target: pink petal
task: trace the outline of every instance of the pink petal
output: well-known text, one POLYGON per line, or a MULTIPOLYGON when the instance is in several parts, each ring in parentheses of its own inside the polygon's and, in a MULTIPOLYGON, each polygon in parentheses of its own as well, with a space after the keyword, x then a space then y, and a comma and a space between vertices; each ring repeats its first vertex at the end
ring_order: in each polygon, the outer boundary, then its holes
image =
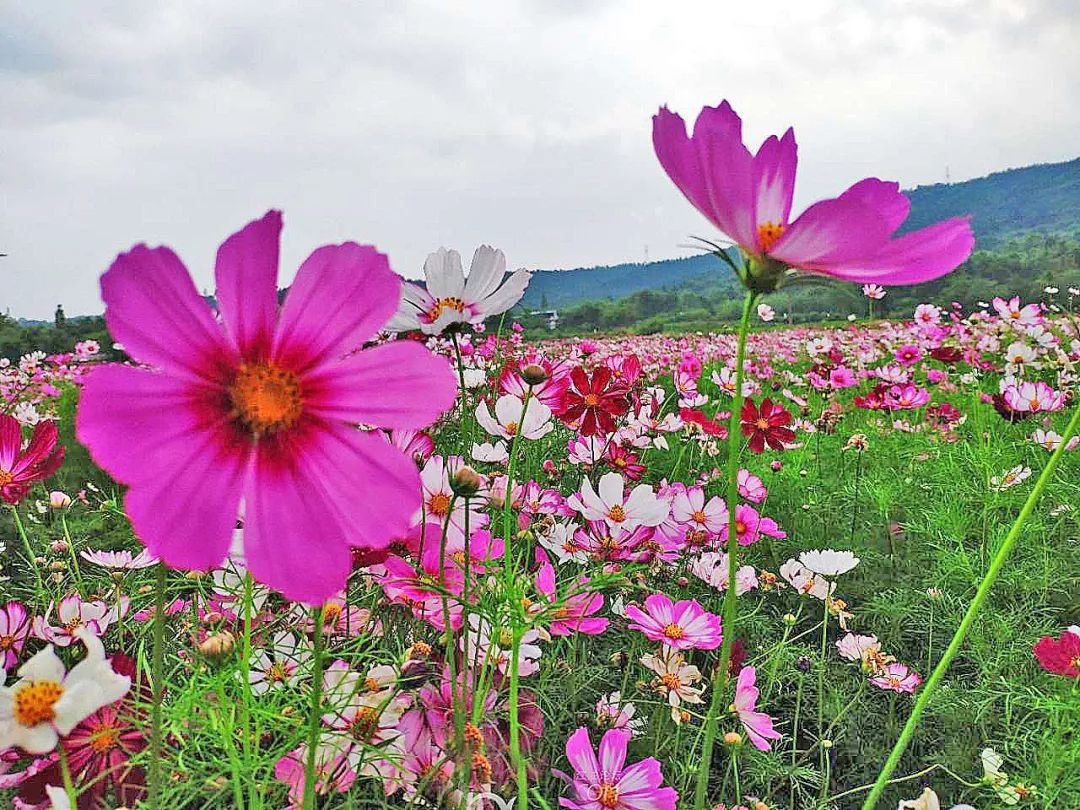
POLYGON ((875 255, 862 260, 833 265, 827 270, 828 274, 838 278, 860 282, 874 282, 893 285, 922 283, 939 277, 952 271, 969 257, 974 247, 974 236, 967 218, 961 217, 947 220, 903 235, 886 243, 875 255))
POLYGON ((656 593, 651 595, 644 600, 644 606, 649 615, 662 627, 673 622, 673 604, 671 599, 662 593, 656 593))
POLYGON ((0 469, 10 472, 21 448, 22 436, 20 423, 10 415, 0 414, 0 469))
POLYGON ((127 366, 112 365, 95 368, 86 378, 76 419, 76 433, 97 464, 121 482, 133 485, 125 501, 136 533, 152 552, 173 566, 206 569, 221 562, 226 553, 235 524, 249 446, 229 422, 222 407, 215 407, 213 390, 193 383, 189 380, 127 366))
POLYGON ((781 140, 772 135, 764 142, 753 159, 753 186, 755 199, 754 212, 754 227, 768 222, 786 226, 791 210, 797 164, 797 147, 793 130, 789 127, 781 140))
POLYGON ((141 362, 196 380, 220 382, 235 365, 235 353, 179 258, 167 247, 150 248, 138 244, 127 253, 120 254, 100 281, 102 297, 106 305, 105 318, 110 332, 130 356, 141 362))
POLYGON ((890 233, 885 218, 875 209, 857 202, 838 198, 818 202, 811 206, 796 219, 769 251, 770 256, 794 267, 828 273, 831 266, 842 262, 861 259, 876 253, 886 242, 890 233))
POLYGON ((628 766, 623 772, 615 786, 620 796, 627 794, 654 789, 660 786, 663 782, 660 763, 654 758, 648 758, 628 766))
POLYGON ((624 765, 627 751, 627 744, 631 734, 627 731, 619 729, 610 729, 604 734, 599 745, 598 756, 599 769, 602 782, 607 783, 615 783, 624 765))
POLYGON ((216 293, 225 327, 241 355, 247 358, 264 358, 269 355, 277 316, 277 282, 280 232, 282 227, 282 217, 280 211, 270 211, 261 219, 253 221, 227 239, 219 248, 215 267, 216 293))
MULTIPOLYGON (((43 421, 35 425, 31 438, 26 448, 18 458, 13 466, 8 469, 18 480, 20 473, 28 470, 44 461, 55 448, 58 440, 58 431, 55 421, 43 421)), ((32 472, 39 473, 45 472, 41 468, 32 472)))
POLYGON ((899 183, 883 181, 876 178, 867 178, 858 182, 841 194, 839 198, 865 205, 876 210, 884 219, 890 234, 896 230, 906 219, 910 210, 910 199, 899 191, 899 183))
POLYGON ((338 359, 358 349, 389 321, 397 309, 401 294, 401 279, 391 271, 387 257, 371 247, 350 243, 319 247, 303 262, 287 295, 280 316, 273 348, 273 358, 296 372, 311 370, 318 364, 338 359))
POLYGON ((582 727, 577 729, 570 737, 566 744, 566 757, 578 775, 592 786, 599 785, 601 781, 598 762, 586 728, 582 727))
POLYGON ((376 433, 367 433, 338 424, 312 419, 274 440, 263 439, 258 448, 254 468, 245 495, 245 558, 254 577, 293 600, 317 605, 342 589, 351 567, 350 546, 368 549, 383 549, 407 530, 412 516, 421 506, 419 474, 412 460, 376 433))
POLYGON ((305 410, 323 418, 390 428, 416 429, 428 426, 453 405, 457 390, 457 379, 448 361, 413 341, 401 341, 366 349, 337 362, 323 364, 304 377, 305 410))

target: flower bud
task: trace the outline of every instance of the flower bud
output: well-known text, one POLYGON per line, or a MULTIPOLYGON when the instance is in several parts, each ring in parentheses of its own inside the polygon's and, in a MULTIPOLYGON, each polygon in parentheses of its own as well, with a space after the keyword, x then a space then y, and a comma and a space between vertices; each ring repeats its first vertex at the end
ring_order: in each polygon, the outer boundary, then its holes
POLYGON ((463 466, 456 471, 451 478, 450 484, 453 492, 457 495, 463 497, 470 497, 476 494, 479 490, 482 484, 481 478, 477 471, 468 466, 463 466))
POLYGON ((778 459, 771 461, 770 466, 773 472, 777 472, 781 471, 783 467, 783 463, 778 459))
POLYGON ((52 571, 62 571, 66 569, 66 564, 62 561, 55 561, 49 564, 49 569, 52 571))
POLYGON ((61 540, 57 540, 50 544, 50 550, 54 553, 58 554, 67 552, 69 548, 68 542, 61 540))
POLYGON ((782 618, 784 624, 790 627, 796 624, 797 618, 794 614, 790 613, 786 613, 782 618))
POLYGON ((742 742, 742 738, 740 734, 736 732, 728 732, 724 734, 723 740, 724 744, 733 746, 738 745, 742 742))
POLYGON ((49 504, 52 509, 64 509, 72 503, 72 499, 67 495, 60 491, 51 491, 49 498, 49 504))
POLYGON ((225 631, 221 631, 207 637, 199 646, 199 650, 201 654, 209 658, 219 658, 231 653, 235 640, 231 632, 225 631))
POLYGON ((549 376, 546 370, 538 364, 531 363, 521 368, 521 376, 528 385, 533 386, 538 385, 546 381, 549 376))

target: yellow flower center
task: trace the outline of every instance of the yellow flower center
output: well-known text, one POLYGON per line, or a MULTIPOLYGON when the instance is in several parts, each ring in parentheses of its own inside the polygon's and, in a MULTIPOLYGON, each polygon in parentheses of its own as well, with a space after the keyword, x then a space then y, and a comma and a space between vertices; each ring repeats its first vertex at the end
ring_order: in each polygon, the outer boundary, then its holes
POLYGON ((4 635, 0 637, 0 650, 5 650, 12 649, 15 643, 15 639, 13 635, 4 635))
POLYGON ((517 433, 518 427, 518 423, 514 421, 511 421, 506 424, 505 428, 508 435, 513 436, 517 433))
POLYGON ((0 487, 5 486, 11 483, 14 479, 13 474, 6 470, 0 468, 0 487))
POLYGON ((767 430, 770 426, 769 421, 763 418, 759 418, 755 423, 756 427, 760 430, 767 430))
POLYGON ((669 639, 676 640, 683 638, 684 634, 684 630, 678 625, 673 623, 667 625, 663 630, 663 635, 669 639))
POLYGON ((617 505, 610 507, 608 514, 609 519, 615 522, 623 522, 626 518, 624 507, 617 505))
POLYGON ((588 407, 596 407, 599 403, 600 400, 597 394, 589 393, 584 398, 584 404, 588 407))
POLYGON ((703 510, 699 510, 691 513, 691 520, 697 523, 706 523, 706 515, 703 510))
POLYGON ((322 609, 322 619, 324 627, 336 624, 343 610, 342 605, 335 603, 326 603, 322 609))
POLYGON ((618 804, 618 792, 615 786, 609 783, 605 783, 598 786, 596 800, 598 804, 605 808, 615 808, 618 804))
POLYGON ((444 493, 436 493, 429 499, 428 509, 432 514, 440 517, 444 517, 449 513, 451 502, 450 496, 444 493))
POLYGON ((375 708, 365 706, 359 708, 349 727, 349 732, 354 739, 366 741, 370 739, 378 729, 379 713, 375 708))
POLYGON ((660 680, 665 687, 671 691, 675 691, 679 689, 681 685, 681 680, 675 673, 666 673, 660 676, 660 680))
POLYGON ((785 229, 784 225, 771 222, 766 222, 759 225, 757 229, 759 245, 763 253, 767 252, 779 239, 783 234, 785 229))
POLYGON ((41 723, 55 719, 54 705, 64 693, 64 689, 59 683, 52 681, 38 681, 22 688, 14 695, 13 710, 15 721, 24 727, 31 728, 41 723))
POLYGON ((91 750, 96 753, 101 754, 105 753, 119 746, 119 738, 120 734, 118 728, 111 726, 103 726, 92 733, 89 743, 91 750))
POLYGON ((287 673, 284 665, 280 662, 276 662, 266 669, 266 675, 267 679, 275 683, 284 681, 287 673))
POLYGON ((253 434, 272 433, 292 427, 300 418, 303 408, 302 388, 299 377, 292 372, 264 362, 241 365, 229 390, 229 395, 235 410, 235 418, 253 434))
POLYGON ((427 315, 430 320, 434 322, 447 310, 454 310, 460 314, 464 314, 465 303, 460 297, 446 297, 437 300, 433 306, 428 310, 427 315))

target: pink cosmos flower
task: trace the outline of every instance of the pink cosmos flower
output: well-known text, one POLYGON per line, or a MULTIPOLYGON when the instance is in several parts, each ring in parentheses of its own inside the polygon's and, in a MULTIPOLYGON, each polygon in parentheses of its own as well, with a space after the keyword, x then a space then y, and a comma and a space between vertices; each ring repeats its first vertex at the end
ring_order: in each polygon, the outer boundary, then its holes
POLYGON ((1002 319, 1014 326, 1020 327, 1033 326, 1040 323, 1043 319, 1041 307, 1037 302, 1021 307, 1019 296, 1015 296, 1006 301, 998 296, 991 300, 992 305, 1002 319))
POLYGON ((884 401, 885 407, 892 410, 905 409, 916 409, 926 404, 929 400, 929 393, 926 389, 910 384, 891 386, 884 394, 884 401))
POLYGON ((644 611, 633 605, 626 606, 625 616, 631 620, 630 629, 638 630, 651 640, 660 642, 675 649, 682 650, 695 648, 705 650, 715 649, 723 642, 720 616, 706 612, 696 600, 681 600, 674 603, 665 593, 654 593, 644 600, 644 611))
POLYGON ((1048 636, 1041 637, 1033 648, 1033 652, 1042 668, 1051 673, 1073 678, 1080 677, 1080 627, 1072 626, 1060 634, 1059 638, 1048 636))
POLYGON ((922 682, 922 678, 915 672, 910 670, 905 664, 895 662, 887 665, 881 674, 871 679, 871 683, 883 689, 891 690, 900 693, 913 693, 922 682))
POLYGON ((740 670, 736 685, 736 692, 732 709, 738 717, 752 743, 760 750, 770 750, 769 739, 779 739, 782 735, 773 729, 773 719, 766 713, 754 711, 760 691, 755 687, 756 671, 754 667, 745 667, 740 670))
POLYGON ((693 529, 704 532, 713 537, 718 537, 728 520, 728 511, 724 500, 716 495, 706 502, 704 491, 701 487, 689 487, 676 494, 671 507, 672 516, 676 522, 690 525, 693 529))
MULTIPOLYGON (((762 535, 778 539, 786 538, 786 532, 780 529, 776 521, 770 518, 761 516, 752 506, 741 504, 736 507, 735 516, 735 525, 738 544, 744 546, 753 544, 762 535)), ((725 523, 721 531, 721 538, 726 541, 730 530, 730 523, 725 523)))
MULTIPOLYGON (((603 608, 604 598, 597 592, 573 592, 562 600, 562 604, 547 613, 550 622, 548 629, 552 636, 569 636, 576 632, 592 635, 602 634, 608 627, 608 619, 592 616, 603 608)), ((537 573, 535 582, 538 591, 552 606, 558 603, 554 568, 550 562, 545 562, 537 573)), ((582 584, 587 583, 587 579, 583 579, 582 584)))
POLYGON ((1012 410, 1019 413, 1036 413, 1055 412, 1061 410, 1065 404, 1065 396, 1042 381, 1022 381, 1009 384, 1005 384, 1002 391, 1002 397, 1006 405, 1012 410))
POLYGON ((560 798, 560 805, 571 810, 675 810, 678 792, 670 787, 661 787, 663 780, 660 763, 653 757, 625 767, 627 744, 631 735, 629 731, 620 729, 609 729, 600 741, 598 754, 593 748, 586 728, 578 728, 569 738, 566 745, 566 756, 576 772, 572 783, 576 799, 560 798))
POLYGON ((49 477, 59 469, 64 457, 64 448, 58 445, 58 434, 55 422, 45 421, 36 423, 30 442, 23 448, 20 422, 8 414, 0 414, 0 499, 9 504, 17 504, 29 493, 31 484, 49 477))
POLYGON ((106 568, 117 570, 136 570, 156 565, 159 561, 144 548, 138 555, 132 555, 130 551, 125 550, 117 551, 84 550, 79 554, 83 559, 106 568))
MULTIPOLYGON (((702 554, 691 564, 690 571, 696 576, 719 590, 726 590, 729 582, 729 562, 727 554, 713 551, 709 551, 702 554)), ((736 594, 740 596, 759 586, 756 570, 752 565, 745 565, 738 568, 736 574, 736 594)))
POLYGON ((668 516, 668 504, 656 496, 651 486, 644 484, 637 485, 627 497, 624 488, 624 478, 613 471, 602 476, 595 491, 589 478, 583 478, 580 494, 571 495, 567 500, 567 504, 579 512, 589 521, 605 521, 611 526, 631 530, 640 526, 658 526, 668 516))
POLYGON ((449 364, 411 340, 359 350, 397 310, 402 282, 375 248, 352 243, 318 248, 302 265, 279 312, 276 288, 281 214, 273 210, 226 240, 218 251, 215 273, 222 322, 216 321, 178 257, 169 248, 140 245, 120 255, 100 281, 109 329, 130 355, 152 369, 113 365, 94 368, 87 377, 78 412, 77 433, 98 464, 129 487, 124 504, 135 531, 153 554, 174 567, 207 570, 225 559, 242 500, 245 521, 244 552, 252 576, 294 600, 315 603, 342 588, 351 567, 350 547, 380 549, 405 528, 419 505, 418 473, 412 460, 377 433, 356 430, 356 424, 413 429, 428 425, 454 402, 456 383, 449 364))
POLYGON ((862 291, 865 296, 872 300, 882 300, 888 292, 881 286, 873 283, 863 284, 862 291))
POLYGON ((653 119, 653 140, 656 153, 665 171, 692 204, 751 257, 750 281, 765 289, 774 289, 785 266, 853 281, 911 285, 949 273, 969 256, 975 242, 967 218, 955 218, 893 239, 893 235, 907 217, 911 201, 899 192, 899 184, 867 177, 837 197, 816 203, 790 222, 797 160, 795 136, 791 128, 779 139, 771 135, 753 156, 742 141, 742 121, 725 100, 719 107, 704 107, 697 119, 692 137, 687 137, 684 120, 664 107, 653 119))
POLYGON ((30 633, 31 623, 29 615, 24 605, 16 601, 9 601, 0 611, 0 670, 5 671, 15 666, 18 661, 18 657, 30 633))
POLYGON ((737 485, 739 495, 749 501, 756 503, 762 503, 768 495, 767 489, 760 478, 754 475, 745 469, 739 469, 737 477, 737 485))
POLYGON ((80 630, 85 629, 95 637, 102 637, 107 629, 117 618, 117 611, 102 601, 83 601, 78 594, 71 594, 61 599, 56 607, 58 626, 49 625, 54 606, 52 602, 43 616, 34 617, 33 632, 36 637, 61 647, 69 646, 78 639, 80 630))

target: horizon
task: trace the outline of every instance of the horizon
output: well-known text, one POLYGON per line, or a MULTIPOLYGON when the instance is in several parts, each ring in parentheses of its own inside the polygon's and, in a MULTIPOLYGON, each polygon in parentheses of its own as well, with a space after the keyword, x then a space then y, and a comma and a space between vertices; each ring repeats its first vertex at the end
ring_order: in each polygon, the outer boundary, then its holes
POLYGON ((227 236, 273 207, 285 212, 279 286, 288 286, 299 262, 318 245, 351 239, 379 247, 400 275, 414 279, 426 254, 443 244, 467 256, 482 242, 504 249, 510 267, 563 268, 642 261, 645 255, 678 257, 687 235, 711 228, 669 183, 651 151, 651 116, 665 103, 691 124, 701 106, 728 99, 743 119, 748 145, 794 125, 800 148, 795 211, 870 175, 898 181, 908 189, 1020 167, 1072 159, 1080 111, 1072 102, 1080 90, 1080 8, 1047 0, 899 4, 885 0, 838 9, 831 0, 812 0, 793 8, 779 0, 745 8, 693 2, 677 17, 642 0, 592 3, 485 2, 455 8, 414 1, 395 8, 349 7, 334 11, 287 5, 269 11, 250 2, 157 9, 125 0, 108 17, 74 2, 0 9, 0 91, 5 98, 0 249, 7 290, 2 306, 29 319, 47 319, 60 301, 73 316, 100 310, 96 280, 117 254, 140 242, 172 246, 203 288, 211 289, 214 252, 227 236), (1025 115, 1026 109, 1053 110, 1054 115, 1025 115))

